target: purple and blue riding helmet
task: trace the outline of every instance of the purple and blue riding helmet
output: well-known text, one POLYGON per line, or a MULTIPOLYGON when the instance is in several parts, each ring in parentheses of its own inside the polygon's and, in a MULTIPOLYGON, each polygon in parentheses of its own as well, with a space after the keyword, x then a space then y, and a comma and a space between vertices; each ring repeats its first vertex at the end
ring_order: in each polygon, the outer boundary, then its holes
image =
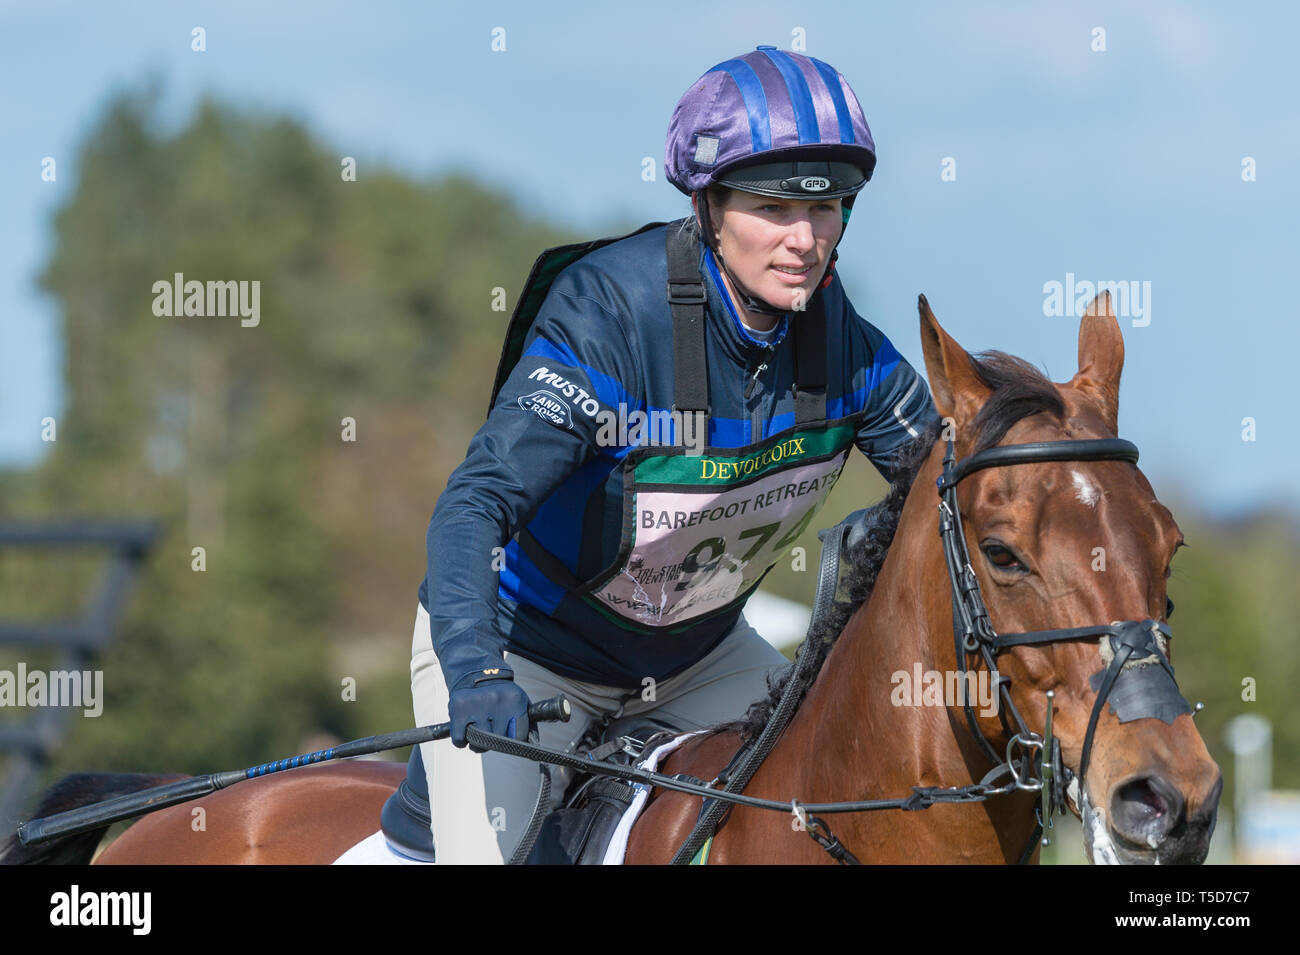
MULTIPOLYGON (((687 196, 717 184, 752 193, 792 199, 843 198, 844 222, 855 197, 871 177, 876 161, 875 148, 863 111, 850 86, 835 69, 818 59, 761 45, 755 51, 719 63, 697 80, 679 101, 670 121, 665 154, 665 169, 668 180, 687 196)), ((703 238, 713 247, 707 202, 698 202, 703 238)))
POLYGON ((681 98, 670 121, 665 156, 666 177, 687 196, 717 183, 760 194, 791 198, 853 197, 869 180, 876 162, 875 149, 865 117, 852 88, 834 68, 812 57, 760 45, 756 51, 724 61, 706 72, 681 98), (805 173, 804 165, 817 165, 817 171, 805 173))

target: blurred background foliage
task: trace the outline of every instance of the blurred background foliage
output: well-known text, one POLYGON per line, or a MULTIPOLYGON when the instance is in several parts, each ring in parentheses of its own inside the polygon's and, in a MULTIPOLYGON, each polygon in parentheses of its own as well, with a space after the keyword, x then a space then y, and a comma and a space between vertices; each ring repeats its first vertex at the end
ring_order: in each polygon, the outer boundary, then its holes
MULTIPOLYGON (((204 102, 186 128, 167 134, 156 120, 155 93, 126 93, 112 101, 81 147, 79 188, 54 221, 53 251, 40 283, 59 303, 66 358, 66 403, 49 456, 33 470, 0 472, 4 515, 24 519, 159 517, 166 527, 131 600, 119 640, 104 659, 105 715, 76 721, 48 776, 81 769, 207 772, 252 764, 314 748, 325 735, 346 739, 410 726, 409 650, 428 516, 485 412, 508 312, 492 310, 493 289, 502 287, 511 309, 534 257, 547 246, 580 239, 535 220, 493 190, 460 175, 422 181, 362 164, 356 182, 341 181, 340 158, 293 121, 204 102), (261 324, 245 329, 236 318, 158 318, 152 313, 153 283, 181 272, 190 280, 261 280, 261 324), (206 572, 191 570, 193 547, 206 550, 206 572), (343 418, 355 418, 357 441, 341 440, 343 418), (344 679, 356 680, 356 701, 343 700, 344 679)), ((1235 714, 1254 711, 1274 722, 1275 787, 1300 787, 1300 722, 1288 716, 1300 675, 1296 620, 1300 618, 1300 533, 1282 514, 1260 513, 1229 524, 1203 518, 1192 503, 1169 501, 1191 545, 1174 563, 1175 663, 1186 696, 1208 704, 1197 723, 1232 785, 1222 726, 1235 714), (1256 702, 1241 699, 1245 678, 1256 680, 1256 702)), ((97 571, 92 556, 0 553, 0 617, 58 619, 76 615, 97 571)), ((817 523, 823 525, 884 495, 883 482, 857 455, 817 523)), ((819 545, 814 527, 804 534, 808 571, 779 567, 764 586, 779 595, 811 603, 819 545)), ((0 667, 13 667, 17 653, 3 652, 0 667)))

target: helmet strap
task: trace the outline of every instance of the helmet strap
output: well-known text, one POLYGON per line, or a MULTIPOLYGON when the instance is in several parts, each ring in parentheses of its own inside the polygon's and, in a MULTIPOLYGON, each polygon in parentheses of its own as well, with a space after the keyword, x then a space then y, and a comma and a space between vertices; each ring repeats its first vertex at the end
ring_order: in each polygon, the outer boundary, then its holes
POLYGON ((749 311, 780 317, 784 316, 790 309, 779 309, 770 305, 765 301, 756 298, 743 286, 735 275, 730 269, 718 250, 713 250, 718 262, 728 277, 740 300, 745 309, 749 311))

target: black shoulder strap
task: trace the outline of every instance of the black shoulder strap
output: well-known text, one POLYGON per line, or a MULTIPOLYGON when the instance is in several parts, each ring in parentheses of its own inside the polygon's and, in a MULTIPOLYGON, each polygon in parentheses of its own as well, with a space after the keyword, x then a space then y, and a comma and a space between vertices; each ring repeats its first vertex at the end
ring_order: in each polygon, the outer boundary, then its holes
POLYGON ((800 425, 826 418, 827 344, 824 290, 816 289, 805 311, 794 313, 794 367, 796 386, 795 422, 800 425))
POLYGON ((707 417, 709 413, 704 310, 706 299, 705 289, 699 273, 698 248, 693 231, 681 227, 681 223, 671 223, 666 234, 666 246, 668 271, 667 296, 673 320, 674 390, 674 409, 683 413, 692 412, 703 414, 703 434, 707 436, 707 417))

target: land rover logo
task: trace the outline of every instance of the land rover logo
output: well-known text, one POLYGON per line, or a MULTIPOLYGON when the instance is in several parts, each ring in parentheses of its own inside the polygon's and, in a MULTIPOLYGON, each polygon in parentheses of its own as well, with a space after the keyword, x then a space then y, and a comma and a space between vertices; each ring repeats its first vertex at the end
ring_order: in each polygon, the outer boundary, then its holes
POLYGON ((551 392, 543 390, 539 390, 519 398, 518 403, 521 408, 532 411, 544 420, 554 425, 569 429, 573 428, 570 407, 564 399, 551 392))
POLYGON ((800 188, 805 191, 818 192, 824 191, 830 188, 831 184, 828 179, 821 177, 806 177, 800 181, 800 188))

